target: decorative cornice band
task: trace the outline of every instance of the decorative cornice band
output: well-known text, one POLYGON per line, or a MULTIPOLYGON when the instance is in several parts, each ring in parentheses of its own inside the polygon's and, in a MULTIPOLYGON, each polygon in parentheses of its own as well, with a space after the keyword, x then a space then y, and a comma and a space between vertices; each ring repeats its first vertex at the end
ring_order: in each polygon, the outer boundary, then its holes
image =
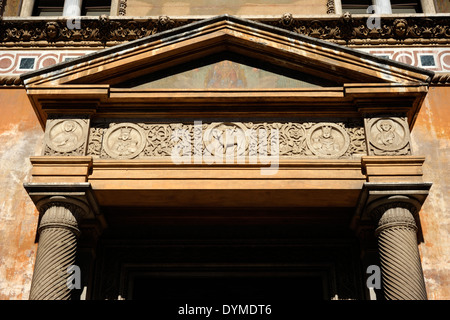
POLYGON ((450 74, 448 73, 444 73, 446 74, 435 74, 431 81, 431 85, 449 85, 450 83, 450 74))
MULTIPOLYGON (((158 18, 138 19, 131 17, 122 17, 126 4, 123 0, 119 12, 120 17, 111 18, 105 15, 95 18, 81 18, 81 29, 69 28, 66 19, 49 20, 45 19, 23 19, 3 18, 0 22, 0 46, 5 47, 95 47, 112 46, 192 23, 202 19, 196 18, 192 19, 184 18, 178 19, 162 16, 158 18)), ((450 41, 450 20, 448 15, 391 17, 381 17, 379 29, 371 29, 367 26, 368 16, 353 17, 347 13, 338 18, 330 17, 308 17, 296 18, 291 14, 287 13, 278 19, 252 19, 262 23, 312 37, 348 46, 382 45, 397 46, 419 45, 423 46, 438 45, 448 45, 450 41)))
POLYGON ((24 86, 20 76, 2 76, 4 77, 0 77, 0 87, 22 87, 24 86))
MULTIPOLYGON (((4 76, 0 77, 0 87, 22 87, 24 86, 20 76, 4 76)), ((439 74, 437 73, 432 79, 431 83, 429 84, 434 85, 449 85, 450 83, 450 75, 449 73, 439 74)))
POLYGON ((127 1, 128 0, 120 0, 119 3, 119 14, 120 16, 124 16, 126 15, 127 1))

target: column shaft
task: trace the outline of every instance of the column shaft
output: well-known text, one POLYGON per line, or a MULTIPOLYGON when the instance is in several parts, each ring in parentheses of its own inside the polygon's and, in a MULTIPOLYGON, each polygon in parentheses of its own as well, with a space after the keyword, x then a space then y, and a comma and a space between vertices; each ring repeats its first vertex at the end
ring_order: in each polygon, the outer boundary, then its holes
POLYGON ((67 283, 68 276, 67 268, 75 263, 77 248, 77 240, 79 233, 78 225, 79 215, 73 207, 66 204, 56 203, 46 209, 39 226, 39 241, 30 295, 30 300, 67 300, 71 298, 71 290, 67 283))
POLYGON ((373 5, 377 6, 376 7, 376 9, 375 13, 378 14, 392 14, 392 9, 391 5, 390 0, 373 0, 373 5))
POLYGON ((25 0, 22 2, 22 6, 20 12, 20 16, 23 17, 31 17, 33 14, 34 5, 35 1, 33 0, 25 0))
POLYGON ((82 0, 65 0, 64 5, 63 12, 63 16, 81 16, 82 0))
POLYGON ((401 207, 395 207, 387 209, 379 221, 376 233, 378 237, 378 243, 382 274, 383 288, 385 298, 389 300, 426 300, 427 296, 417 243, 417 228, 414 217, 408 209, 401 207))

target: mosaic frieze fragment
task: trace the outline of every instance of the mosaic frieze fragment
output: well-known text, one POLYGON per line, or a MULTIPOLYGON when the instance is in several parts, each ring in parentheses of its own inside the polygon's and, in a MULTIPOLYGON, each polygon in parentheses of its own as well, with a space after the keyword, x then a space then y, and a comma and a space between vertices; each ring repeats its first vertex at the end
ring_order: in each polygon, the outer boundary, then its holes
POLYGON ((374 117, 374 118, 365 118, 365 124, 368 143, 368 151, 369 155, 411 155, 411 149, 409 129, 406 117, 374 117))
POLYGON ((109 123, 95 124, 91 127, 87 154, 99 158, 125 159, 144 158, 156 158, 177 156, 236 157, 253 157, 262 155, 288 157, 335 158, 349 158, 361 156, 366 154, 365 134, 362 123, 338 122, 250 122, 228 121, 159 123, 129 122, 119 123, 109 123))

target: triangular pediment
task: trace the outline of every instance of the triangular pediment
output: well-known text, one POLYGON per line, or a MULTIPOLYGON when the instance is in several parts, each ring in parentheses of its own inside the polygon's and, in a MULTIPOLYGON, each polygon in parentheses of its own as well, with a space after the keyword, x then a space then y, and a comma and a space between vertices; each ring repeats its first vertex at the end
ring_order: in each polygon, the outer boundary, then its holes
POLYGON ((163 70, 119 83, 112 87, 117 88, 154 89, 196 89, 200 90, 217 89, 246 89, 251 90, 277 88, 308 88, 329 87, 338 86, 337 83, 305 73, 299 72, 295 72, 287 68, 266 63, 240 55, 229 53, 221 53, 163 70))
POLYGON ((96 52, 77 59, 25 74, 21 77, 26 85, 67 84, 108 84, 112 85, 142 76, 211 56, 218 53, 229 52, 260 61, 269 65, 279 66, 300 73, 312 75, 338 83, 392 83, 425 82, 432 76, 432 72, 378 57, 349 48, 262 24, 257 22, 231 16, 223 15, 191 24, 96 52))
MULTIPOLYGON (((153 112, 164 115, 188 108, 192 112, 204 106, 212 107, 210 112, 235 112, 254 105, 257 111, 263 105, 290 107, 293 114, 317 114, 320 110, 327 114, 335 113, 354 115, 361 109, 361 101, 371 108, 385 108, 406 111, 411 118, 415 117, 426 94, 433 72, 372 55, 356 50, 245 19, 224 15, 207 19, 99 51, 76 59, 24 74, 21 77, 34 107, 43 125, 49 113, 100 111, 105 115, 146 114, 153 112), (338 105, 341 110, 329 111, 338 105), (376 104, 369 100, 378 99, 376 104)), ((280 113, 280 109, 272 109, 274 114, 280 113)))

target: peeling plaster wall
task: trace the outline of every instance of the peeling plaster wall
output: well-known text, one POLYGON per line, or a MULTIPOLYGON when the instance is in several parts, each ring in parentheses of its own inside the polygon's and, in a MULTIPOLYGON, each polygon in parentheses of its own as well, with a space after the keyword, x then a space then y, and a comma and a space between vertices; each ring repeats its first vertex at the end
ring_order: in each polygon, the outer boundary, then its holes
POLYGON ((450 300, 450 206, 448 202, 450 198, 450 119, 450 87, 431 87, 422 107, 412 132, 411 137, 415 154, 427 156, 424 165, 424 181, 433 183, 430 193, 424 204, 420 214, 424 238, 424 242, 420 246, 422 262, 429 300, 450 300))
POLYGON ((28 299, 37 245, 35 241, 38 213, 23 187, 23 183, 30 177, 31 165, 29 161, 30 156, 40 154, 43 138, 43 132, 24 89, 0 89, 0 216, 0 300, 17 300, 28 299))

